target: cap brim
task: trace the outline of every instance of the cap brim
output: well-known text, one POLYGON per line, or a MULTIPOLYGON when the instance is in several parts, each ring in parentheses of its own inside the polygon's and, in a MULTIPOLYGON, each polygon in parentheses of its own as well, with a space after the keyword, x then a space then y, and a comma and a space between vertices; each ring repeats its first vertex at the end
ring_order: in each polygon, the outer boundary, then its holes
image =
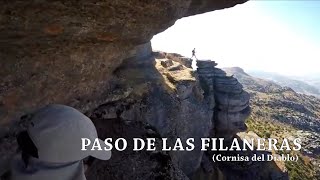
POLYGON ((111 157, 111 150, 109 151, 104 150, 105 147, 108 148, 110 147, 108 146, 100 139, 99 138, 99 142, 101 146, 102 150, 91 150, 90 152, 90 156, 94 157, 101 160, 109 160, 111 157))

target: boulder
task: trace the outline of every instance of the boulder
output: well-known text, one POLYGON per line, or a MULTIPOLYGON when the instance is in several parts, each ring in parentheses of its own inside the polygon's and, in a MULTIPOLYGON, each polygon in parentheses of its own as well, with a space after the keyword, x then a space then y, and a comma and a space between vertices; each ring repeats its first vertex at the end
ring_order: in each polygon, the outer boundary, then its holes
POLYGON ((163 59, 163 61, 161 58, 161 65, 166 68, 167 68, 173 65, 173 64, 172 60, 167 59, 163 59))

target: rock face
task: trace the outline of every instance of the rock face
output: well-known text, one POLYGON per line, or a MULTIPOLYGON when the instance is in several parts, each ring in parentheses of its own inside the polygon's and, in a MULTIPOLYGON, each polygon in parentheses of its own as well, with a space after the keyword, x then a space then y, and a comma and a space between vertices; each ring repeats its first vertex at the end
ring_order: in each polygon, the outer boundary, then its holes
POLYGON ((177 19, 187 16, 230 7, 247 0, 219 0, 215 1, 209 0, 161 0, 135 1, 131 0, 103 1, 90 0, 70 1, 65 0, 59 1, 34 1, 30 2, 17 0, 0 2, 0 85, 0 125, 4 126, 14 119, 41 106, 51 103, 61 103, 71 105, 85 112, 99 105, 104 97, 104 90, 108 88, 112 72, 121 64, 122 60, 134 56, 128 52, 134 52, 137 45, 148 43, 153 36, 174 24, 177 19))
MULTIPOLYGON (((101 105, 100 111, 91 113, 91 119, 103 118, 107 119, 118 119, 129 123, 134 122, 141 122, 146 123, 158 131, 161 137, 168 137, 169 142, 169 146, 173 146, 176 138, 180 138, 183 142, 190 137, 195 137, 195 146, 200 147, 200 138, 207 137, 224 137, 229 138, 237 132, 245 130, 244 122, 250 112, 249 101, 249 96, 235 78, 227 76, 222 70, 215 68, 216 63, 213 61, 198 61, 198 69, 195 73, 191 68, 186 66, 191 65, 191 60, 176 54, 170 54, 162 52, 155 52, 153 55, 143 59, 135 58, 126 59, 122 64, 114 73, 114 77, 112 81, 115 82, 115 87, 122 87, 119 90, 128 95, 123 98, 101 105)), ((199 168, 204 156, 200 149, 197 148, 193 151, 176 152, 172 151, 169 154, 174 164, 182 170, 186 175, 190 176, 199 168)))
MULTIPOLYGON (((87 180, 97 180, 110 179, 115 180, 119 179, 144 180, 156 179, 171 180, 188 180, 188 178, 172 161, 171 157, 166 152, 156 151, 152 152, 143 150, 143 151, 136 152, 132 151, 133 147, 132 139, 137 137, 144 138, 156 138, 156 142, 161 142, 160 135, 151 127, 142 122, 132 121, 128 122, 120 121, 117 119, 108 119, 99 117, 93 120, 98 128, 99 136, 103 138, 112 137, 113 139, 120 138, 124 138, 128 140, 128 148, 124 151, 113 151, 111 160, 105 161, 99 161, 95 160, 92 162, 88 161, 89 168, 86 174, 87 180)), ((105 111, 106 106, 101 106, 94 111, 94 113, 98 114, 105 111)), ((156 143, 157 149, 162 149, 160 143, 156 143)))
MULTIPOLYGON (((25 128, 22 125, 27 114, 40 107, 52 103, 59 103, 72 106, 85 113, 93 119, 102 120, 120 120, 125 122, 140 121, 156 129, 160 135, 173 139, 179 137, 183 139, 190 137, 198 138, 203 137, 208 137, 212 130, 225 126, 214 123, 217 116, 221 121, 228 120, 232 117, 240 118, 239 103, 235 103, 237 107, 228 108, 236 113, 232 115, 223 115, 224 110, 216 113, 216 95, 214 88, 218 90, 222 86, 211 84, 209 91, 199 85, 197 74, 190 69, 191 62, 186 58, 175 56, 171 58, 163 53, 158 53, 168 57, 152 56, 150 41, 151 37, 174 24, 177 19, 187 16, 230 7, 247 0, 186 0, 166 0, 134 1, 130 0, 102 1, 85 0, 75 1, 35 1, 29 2, 14 0, 0 2, 0 113, 0 176, 6 171, 11 158, 18 148, 15 139, 16 133, 25 128), (94 111, 98 106, 100 111, 94 111), (205 97, 211 93, 210 98, 205 97)), ((172 153, 168 165, 180 168, 187 175, 195 171, 200 165, 202 157, 202 151, 172 153)), ((233 87, 241 88, 239 85, 234 86, 233 82, 227 80, 226 93, 241 94, 232 90, 233 87)), ((221 73, 223 77, 223 72, 217 72, 216 77, 221 73)), ((195 141, 196 146, 200 141, 195 141)))
POLYGON ((230 138, 238 132, 246 130, 245 120, 250 114, 250 108, 249 103, 250 97, 248 93, 244 91, 242 86, 237 79, 231 76, 227 76, 225 72, 215 67, 218 64, 213 61, 207 60, 202 60, 197 62, 199 76, 201 84, 205 90, 206 96, 210 99, 211 103, 211 108, 214 108, 214 112, 215 136, 220 137, 230 138))
MULTIPOLYGON (((200 138, 209 137, 230 137, 243 128, 245 117, 243 111, 248 108, 249 97, 243 90, 238 94, 238 89, 233 87, 241 87, 236 79, 226 76, 224 72, 215 68, 216 63, 212 61, 198 61, 198 71, 193 71, 188 65, 192 63, 189 59, 179 55, 160 52, 152 53, 149 43, 141 46, 132 53, 136 56, 124 60, 120 66, 114 71, 110 81, 110 86, 102 102, 98 108, 85 112, 96 124, 99 135, 102 139, 108 137, 123 137, 127 138, 138 137, 144 138, 149 137, 168 137, 168 145, 173 147, 177 138, 181 138, 182 142, 191 137, 195 138, 195 151, 171 151, 166 154, 152 154, 145 152, 134 153, 130 151, 124 153, 115 153, 112 161, 104 162, 97 161, 91 165, 88 171, 88 177, 92 179, 133 179, 139 179, 142 174, 134 170, 125 175, 118 173, 119 169, 125 169, 129 167, 141 169, 141 173, 148 171, 147 177, 154 179, 161 177, 165 179, 188 179, 186 175, 191 176, 200 166, 205 154, 200 150, 201 144, 200 138), (127 164, 119 166, 119 162, 128 157, 131 157, 127 164), (165 172, 157 173, 157 169, 165 169, 165 172), (163 158, 168 160, 162 163, 158 162, 163 158), (98 172, 113 172, 103 174, 98 172), (162 157, 157 159, 154 157, 162 157)), ((17 129, 5 137, 11 138, 10 143, 2 141, 6 147, 12 147, 9 149, 16 149, 16 145, 13 137, 17 129)), ((9 153, 4 149, 0 151, 3 162, 9 162, 11 157, 14 153, 9 153)), ((1 163, 2 167, 6 165, 1 163)))
MULTIPOLYGON (((113 81, 116 87, 121 87, 120 91, 129 92, 129 95, 125 98, 110 102, 103 105, 103 112, 93 113, 91 117, 96 120, 99 117, 108 117, 104 115, 114 111, 115 117, 122 121, 132 122, 141 121, 148 124, 159 132, 161 137, 168 137, 168 145, 173 146, 177 137, 181 139, 184 143, 188 137, 195 137, 195 146, 200 147, 200 138, 204 137, 208 137, 212 127, 213 109, 210 109, 206 100, 203 96, 203 92, 195 76, 193 71, 174 59, 163 58, 160 54, 156 53, 156 57, 151 56, 143 60, 134 58, 126 59, 121 66, 116 69, 113 81)), ((183 172, 188 175, 196 170, 199 166, 201 162, 203 152, 198 148, 191 152, 184 151, 174 152, 170 152, 173 162, 181 168, 183 172)))

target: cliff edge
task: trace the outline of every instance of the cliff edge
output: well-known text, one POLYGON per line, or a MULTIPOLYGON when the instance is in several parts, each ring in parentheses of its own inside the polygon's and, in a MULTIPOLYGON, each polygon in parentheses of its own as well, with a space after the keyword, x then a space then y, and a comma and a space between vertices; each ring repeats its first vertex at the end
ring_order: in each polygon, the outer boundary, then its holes
POLYGON ((61 103, 73 106, 84 112, 91 110, 102 103, 98 100, 104 98, 104 90, 108 88, 112 73, 121 63, 125 59, 133 56, 139 45, 149 42, 154 35, 173 25, 177 19, 188 16, 230 7, 246 2, 245 0, 161 0, 136 1, 132 0, 100 1, 91 0, 71 1, 66 0, 58 1, 25 1, 13 0, 13 1, 0 1, 0 77, 0 131, 6 131, 6 126, 24 114, 50 103, 61 103))
MULTIPOLYGON (((168 145, 173 146, 177 138, 181 138, 182 142, 191 137, 195 138, 195 147, 201 147, 200 137, 221 137, 230 138, 237 132, 245 130, 245 120, 250 112, 249 97, 235 78, 226 75, 222 70, 215 68, 216 63, 212 61, 198 61, 198 71, 192 71, 190 59, 179 55, 160 52, 152 52, 150 43, 146 43, 138 48, 135 56, 125 59, 119 67, 113 71, 109 89, 105 93, 105 100, 96 108, 86 112, 96 125, 99 135, 102 139, 108 137, 123 137, 129 139, 133 137, 168 137, 168 145)), ((136 158, 134 162, 129 161, 123 166, 142 168, 156 167, 168 170, 164 174, 173 173, 171 179, 175 177, 185 179, 199 169, 203 160, 204 152, 197 148, 193 151, 172 151, 167 154, 156 152, 160 158, 154 161, 139 161, 143 159, 154 158, 154 153, 149 152, 134 154, 130 152, 124 153, 114 153, 113 159, 107 162, 97 161, 89 169, 87 173, 93 180, 98 177, 118 179, 108 173, 102 175, 96 171, 116 172, 127 167, 119 166, 115 163, 129 155, 136 158), (168 157, 167 164, 151 165, 148 163, 162 161, 163 157, 168 157)), ((1 151, 2 163, 9 162, 15 152, 11 150, 16 148, 14 134, 19 130, 23 129, 23 123, 27 119, 20 121, 19 126, 15 126, 2 140, 1 151)), ((139 177, 135 170, 123 177, 139 177)), ((154 175, 157 178, 157 170, 153 169, 154 175)), ((1 167, 6 167, 4 163, 1 167)))

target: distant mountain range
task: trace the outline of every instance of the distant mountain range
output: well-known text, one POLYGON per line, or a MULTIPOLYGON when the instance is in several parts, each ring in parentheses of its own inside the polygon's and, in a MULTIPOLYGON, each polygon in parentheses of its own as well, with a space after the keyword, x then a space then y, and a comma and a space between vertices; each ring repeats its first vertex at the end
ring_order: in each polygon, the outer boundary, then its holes
POLYGON ((223 68, 223 70, 227 72, 230 75, 234 75, 244 87, 250 90, 267 93, 275 92, 279 92, 284 90, 285 89, 291 89, 287 87, 282 87, 282 86, 270 80, 268 80, 261 78, 255 77, 248 74, 242 69, 239 67, 232 67, 230 68, 223 68))
MULTIPOLYGON (((315 96, 303 94, 303 93, 314 94, 320 94, 314 87, 307 84, 302 81, 292 79, 277 75, 264 73, 247 73, 242 69, 238 67, 232 67, 230 68, 223 68, 229 75, 233 75, 243 85, 245 90, 250 93, 251 98, 250 103, 252 110, 251 117, 247 120, 248 132, 244 133, 244 136, 250 136, 252 132, 256 134, 260 137, 268 138, 271 137, 280 140, 286 138, 299 137, 302 141, 302 150, 299 154, 299 156, 309 161, 301 161, 294 163, 286 161, 284 164, 278 164, 279 167, 282 166, 288 170, 290 179, 320 179, 320 99, 315 96), (257 74, 261 77, 268 77, 266 78, 259 78, 254 76, 257 74), (272 79, 277 79, 278 84, 272 79), (299 94, 294 90, 300 90, 299 94)), ((277 151, 276 154, 281 154, 282 152, 277 151)))
POLYGON ((251 95, 252 105, 260 107, 256 111, 261 111, 273 119, 285 123, 289 124, 300 129, 313 131, 320 132, 320 99, 314 96, 301 93, 297 93, 292 87, 282 86, 270 80, 259 78, 252 76, 247 73, 242 69, 238 67, 232 67, 222 69, 228 73, 226 74, 233 75, 238 80, 251 95), (266 111, 262 111, 264 107, 266 111))
POLYGON ((295 79, 306 82, 311 85, 319 89, 320 89, 320 73, 316 74, 316 73, 312 74, 302 77, 300 76, 291 77, 294 79, 295 79))
POLYGON ((300 77, 294 77, 286 76, 275 73, 259 71, 248 71, 249 74, 256 77, 261 78, 268 80, 270 80, 282 86, 284 86, 292 88, 296 92, 305 94, 312 95, 320 97, 320 78, 318 79, 320 76, 300 77))

